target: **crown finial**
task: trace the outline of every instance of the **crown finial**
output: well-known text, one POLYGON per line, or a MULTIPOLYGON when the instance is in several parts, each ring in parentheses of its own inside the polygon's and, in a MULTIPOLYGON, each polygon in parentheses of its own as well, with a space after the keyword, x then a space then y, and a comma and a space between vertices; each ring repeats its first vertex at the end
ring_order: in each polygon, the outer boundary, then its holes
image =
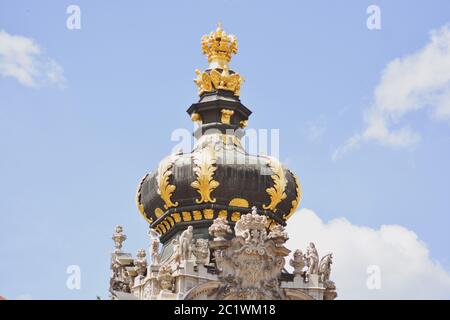
POLYGON ((226 34, 225 31, 223 31, 221 22, 218 22, 216 30, 212 32, 208 35, 204 35, 201 40, 202 46, 202 52, 208 57, 208 61, 210 65, 210 69, 219 68, 223 68, 231 59, 232 54, 237 54, 237 40, 235 36, 226 34))
POLYGON ((237 38, 233 35, 227 35, 222 28, 222 24, 218 21, 217 29, 208 35, 204 35, 201 40, 202 48, 202 52, 208 57, 209 67, 210 68, 202 72, 198 69, 195 71, 197 76, 194 80, 199 89, 199 96, 206 92, 211 92, 221 90, 231 91, 236 96, 240 96, 240 89, 241 85, 244 80, 238 73, 229 69, 228 65, 232 55, 237 53, 237 38))

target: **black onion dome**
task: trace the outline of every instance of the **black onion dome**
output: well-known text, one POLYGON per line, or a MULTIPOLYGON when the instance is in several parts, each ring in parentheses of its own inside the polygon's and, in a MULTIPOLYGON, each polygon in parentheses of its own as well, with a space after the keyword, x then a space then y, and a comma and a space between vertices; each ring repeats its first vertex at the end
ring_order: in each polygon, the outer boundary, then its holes
POLYGON ((157 169, 143 178, 138 188, 137 199, 139 210, 155 230, 160 233, 163 242, 188 225, 194 225, 195 229, 208 227, 216 217, 225 217, 232 224, 237 221, 242 213, 250 212, 253 206, 258 207, 258 213, 268 215, 268 229, 279 223, 285 226, 285 222, 296 209, 301 197, 300 185, 295 175, 273 157, 248 155, 241 145, 239 137, 243 135, 242 122, 247 120, 250 111, 242 105, 237 97, 224 92, 217 92, 213 94, 204 94, 198 103, 191 106, 188 111, 194 119, 203 119, 195 135, 199 138, 193 151, 187 154, 177 153, 163 159, 157 169), (223 110, 233 110, 229 119, 222 119, 223 110))
POLYGON ((276 159, 265 156, 248 155, 241 146, 240 139, 244 134, 243 130, 251 113, 241 102, 239 98, 241 86, 244 80, 237 72, 230 70, 228 64, 232 55, 237 53, 237 37, 227 35, 219 25, 216 31, 202 38, 202 52, 208 57, 209 67, 203 72, 196 70, 197 77, 193 79, 199 90, 200 100, 190 106, 187 111, 193 121, 200 124, 194 134, 197 139, 197 144, 190 154, 176 153, 163 159, 156 170, 144 177, 139 185, 137 193, 137 204, 140 212, 149 223, 161 236, 161 242, 169 244, 168 240, 189 225, 193 225, 196 232, 207 233, 207 229, 217 217, 224 217, 232 224, 240 219, 241 214, 251 212, 251 207, 256 206, 259 213, 268 216, 267 228, 272 228, 278 224, 285 225, 287 220, 295 211, 301 199, 301 189, 297 178, 276 159))

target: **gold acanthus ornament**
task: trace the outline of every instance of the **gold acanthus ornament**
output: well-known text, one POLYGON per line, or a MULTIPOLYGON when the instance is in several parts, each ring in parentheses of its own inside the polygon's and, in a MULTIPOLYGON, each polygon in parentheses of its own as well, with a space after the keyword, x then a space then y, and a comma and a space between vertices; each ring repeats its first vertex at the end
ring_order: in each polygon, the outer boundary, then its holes
POLYGON ((153 219, 152 218, 148 218, 146 212, 145 214, 144 206, 141 202, 141 189, 143 184, 145 180, 149 175, 150 174, 146 174, 141 180, 138 186, 136 194, 136 202, 138 209, 140 213, 149 224, 153 223, 153 219))
POLYGON ((215 69, 208 71, 202 72, 197 69, 195 71, 197 76, 194 80, 199 90, 198 94, 201 95, 205 92, 211 92, 219 89, 228 91, 232 91, 236 96, 240 96, 240 91, 241 85, 244 80, 238 73, 231 74, 229 70, 227 65, 224 65, 222 71, 215 69))
POLYGON ((157 192, 161 197, 164 202, 164 208, 167 209, 178 206, 178 202, 174 202, 170 199, 177 186, 170 184, 170 179, 169 179, 172 174, 172 169, 174 164, 178 158, 180 154, 171 155, 162 160, 159 165, 158 170, 158 176, 157 180, 158 188, 157 192))
POLYGON ((287 184, 287 180, 282 166, 280 162, 275 159, 271 157, 268 157, 268 165, 272 171, 273 174, 271 176, 274 184, 273 187, 267 188, 266 191, 269 195, 271 200, 269 204, 263 205, 263 209, 270 210, 276 212, 276 208, 279 203, 287 197, 285 191, 287 184))
POLYGON ((208 146, 196 152, 192 155, 194 166, 193 170, 197 178, 197 180, 191 183, 191 186, 196 189, 200 196, 200 198, 194 200, 199 204, 204 202, 207 203, 213 203, 217 200, 211 196, 211 192, 219 186, 219 182, 213 179, 214 173, 216 170, 216 155, 214 150, 212 146, 208 146))
POLYGON ((301 185, 296 175, 291 172, 291 173, 294 178, 294 179, 296 186, 296 197, 293 201, 292 199, 291 206, 292 206, 289 213, 284 215, 283 214, 283 219, 286 220, 288 220, 295 212, 297 210, 298 206, 300 203, 302 195, 301 185))

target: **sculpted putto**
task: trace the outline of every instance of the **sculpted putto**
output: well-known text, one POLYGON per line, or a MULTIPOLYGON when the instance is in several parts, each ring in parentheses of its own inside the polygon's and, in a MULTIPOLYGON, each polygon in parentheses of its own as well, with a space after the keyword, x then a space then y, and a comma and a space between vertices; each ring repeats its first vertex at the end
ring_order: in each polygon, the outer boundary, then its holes
POLYGON ((260 215, 257 212, 257 208, 254 206, 251 213, 241 216, 241 219, 237 221, 234 229, 236 237, 242 237, 247 244, 252 240, 261 242, 266 240, 267 234, 265 227, 267 220, 266 216, 260 215))
POLYGON ((134 260, 134 265, 139 276, 142 278, 145 276, 147 269, 147 265, 146 254, 144 249, 139 249, 134 260))
POLYGON ((199 264, 208 264, 210 255, 208 241, 207 239, 197 239, 194 248, 193 253, 196 258, 196 263, 199 264))
POLYGON ((268 239, 273 239, 277 241, 277 242, 281 242, 281 243, 286 241, 290 238, 289 237, 283 226, 279 224, 272 228, 268 236, 268 239))
POLYGON ((173 279, 171 267, 168 265, 163 265, 159 270, 157 278, 159 282, 159 284, 163 292, 169 292, 169 293, 173 291, 173 279))

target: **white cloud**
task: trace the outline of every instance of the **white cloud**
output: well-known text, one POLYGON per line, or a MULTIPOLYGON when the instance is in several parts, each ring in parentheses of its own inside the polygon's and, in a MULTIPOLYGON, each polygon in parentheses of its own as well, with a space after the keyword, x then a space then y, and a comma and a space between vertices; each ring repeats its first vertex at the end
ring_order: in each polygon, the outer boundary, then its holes
POLYGON ((307 132, 307 137, 310 142, 315 142, 321 139, 324 134, 325 134, 327 127, 326 119, 323 117, 319 117, 321 118, 317 121, 308 123, 307 132))
POLYGON ((450 120, 450 24, 437 30, 433 30, 430 34, 430 40, 425 47, 414 53, 391 61, 384 69, 379 83, 373 93, 373 105, 366 113, 364 118, 365 128, 362 133, 355 134, 341 147, 336 150, 331 158, 335 160, 364 143, 370 141, 375 141, 383 145, 398 147, 409 147, 420 141, 420 135, 412 130, 409 126, 400 124, 406 115, 424 108, 429 108, 433 120, 450 120))
POLYGON ((291 238, 288 242, 289 247, 293 252, 297 247, 304 251, 310 241, 314 242, 321 256, 333 251, 333 261, 331 279, 336 282, 339 298, 345 299, 450 299, 450 274, 431 258, 425 243, 420 240, 414 232, 398 225, 384 225, 377 229, 354 225, 344 218, 335 219, 325 223, 312 211, 307 209, 302 209, 289 220, 287 230, 291 238), (372 265, 379 266, 381 271, 381 288, 377 290, 369 290, 366 284, 368 277, 367 268, 372 265))
POLYGON ((0 30, 0 74, 4 77, 13 77, 23 85, 31 87, 36 87, 54 85, 63 85, 65 81, 63 74, 63 68, 44 53, 37 43, 31 39, 21 36, 12 35, 3 30, 0 30))

